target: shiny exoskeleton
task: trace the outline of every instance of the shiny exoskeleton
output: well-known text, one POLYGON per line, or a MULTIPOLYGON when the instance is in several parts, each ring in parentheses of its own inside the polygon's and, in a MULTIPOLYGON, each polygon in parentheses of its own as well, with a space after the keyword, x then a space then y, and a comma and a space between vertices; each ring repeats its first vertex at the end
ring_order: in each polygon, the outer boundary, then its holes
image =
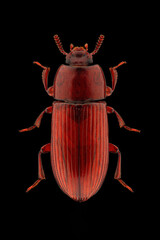
POLYGON ((131 131, 140 132, 139 130, 128 127, 118 113, 113 108, 108 106, 104 100, 106 97, 111 95, 115 88, 117 81, 118 74, 116 69, 127 62, 123 61, 116 66, 109 69, 111 73, 112 81, 112 87, 107 86, 105 77, 103 71, 99 65, 93 65, 93 55, 97 53, 104 39, 103 35, 100 36, 93 52, 88 53, 88 44, 85 44, 84 47, 75 47, 71 44, 69 53, 65 52, 58 36, 55 34, 54 39, 61 53, 66 56, 66 65, 61 65, 58 69, 52 86, 48 88, 48 75, 51 68, 45 67, 38 62, 33 62, 43 68, 42 77, 44 87, 49 96, 55 97, 52 106, 46 108, 35 121, 34 125, 28 128, 20 130, 20 132, 29 131, 40 125, 44 113, 48 113, 52 114, 51 131, 51 141, 40 149, 38 156, 38 180, 26 190, 27 192, 36 186, 41 180, 45 179, 45 176, 42 164, 41 154, 50 152, 51 158, 51 163, 54 176, 59 186, 63 192, 73 199, 80 202, 88 200, 92 196, 99 190, 105 178, 107 172, 109 160, 109 152, 118 154, 118 162, 114 178, 118 180, 122 185, 131 191, 133 191, 121 178, 121 154, 118 147, 109 142, 108 129, 108 114, 115 113, 119 123, 119 126, 131 131))

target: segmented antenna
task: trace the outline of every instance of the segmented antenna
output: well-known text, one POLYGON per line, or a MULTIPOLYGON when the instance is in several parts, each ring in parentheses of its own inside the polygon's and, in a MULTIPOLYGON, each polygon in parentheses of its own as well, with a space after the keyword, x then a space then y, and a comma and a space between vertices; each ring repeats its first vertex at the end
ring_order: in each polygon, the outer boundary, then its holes
POLYGON ((103 42, 104 38, 104 35, 100 35, 94 50, 91 54, 92 55, 96 54, 101 46, 103 42))
POLYGON ((58 35, 54 35, 54 37, 53 37, 57 46, 59 50, 62 54, 67 55, 67 54, 64 50, 62 44, 58 35))

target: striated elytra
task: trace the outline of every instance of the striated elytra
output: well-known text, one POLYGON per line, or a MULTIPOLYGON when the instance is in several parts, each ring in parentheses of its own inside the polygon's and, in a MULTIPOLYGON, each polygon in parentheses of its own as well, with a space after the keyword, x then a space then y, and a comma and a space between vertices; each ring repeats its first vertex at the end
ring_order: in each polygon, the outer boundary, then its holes
POLYGON ((48 87, 48 76, 51 69, 42 65, 38 62, 33 62, 43 68, 42 77, 44 87, 49 96, 55 97, 52 106, 46 108, 37 118, 33 126, 20 130, 20 132, 29 131, 40 126, 42 118, 45 112, 52 114, 51 131, 51 142, 41 147, 38 156, 38 180, 25 191, 27 192, 34 188, 42 180, 46 178, 42 164, 41 154, 50 152, 51 160, 51 164, 54 176, 61 190, 71 198, 76 201, 82 202, 87 200, 99 190, 104 180, 107 173, 109 160, 109 153, 117 153, 118 157, 117 165, 114 177, 125 187, 132 192, 132 188, 127 185, 121 178, 121 154, 118 147, 109 142, 108 125, 108 114, 115 113, 118 120, 119 126, 131 131, 140 132, 139 130, 126 126, 121 116, 113 108, 108 106, 104 100, 106 97, 111 95, 115 88, 118 76, 116 69, 127 62, 123 61, 116 66, 109 69, 112 77, 112 87, 107 86, 105 77, 103 71, 99 65, 93 65, 93 55, 97 53, 104 39, 103 35, 100 36, 93 52, 89 53, 87 43, 82 47, 75 47, 70 43, 70 53, 65 52, 58 35, 54 35, 54 39, 61 53, 66 56, 66 65, 61 65, 57 71, 54 81, 53 86, 48 87))

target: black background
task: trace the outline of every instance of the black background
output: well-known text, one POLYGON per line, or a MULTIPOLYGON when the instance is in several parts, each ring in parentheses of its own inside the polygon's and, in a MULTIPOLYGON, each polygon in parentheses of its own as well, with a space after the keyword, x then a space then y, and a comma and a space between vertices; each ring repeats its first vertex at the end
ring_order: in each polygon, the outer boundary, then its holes
POLYGON ((81 239, 87 236, 106 237, 109 233, 114 237, 125 237, 129 238, 138 234, 144 234, 148 225, 151 221, 150 214, 154 208, 150 204, 150 197, 152 190, 149 173, 149 147, 147 126, 150 120, 148 109, 149 81, 149 62, 148 31, 148 16, 142 7, 133 5, 98 6, 97 2, 90 9, 85 6, 59 6, 52 9, 51 5, 36 6, 26 6, 26 11, 19 11, 11 24, 10 38, 12 37, 10 57, 11 65, 6 74, 14 73, 10 84, 12 119, 8 120, 15 127, 12 150, 7 149, 10 160, 7 180, 9 179, 5 204, 7 212, 6 224, 13 227, 12 232, 21 236, 20 228, 24 236, 36 236, 44 234, 47 239, 49 233, 52 238, 60 237, 81 239), (75 202, 63 193, 59 188, 52 173, 49 154, 42 155, 43 164, 47 180, 42 182, 34 189, 28 193, 24 191, 37 179, 38 173, 37 159, 39 148, 50 141, 50 127, 51 115, 47 114, 43 118, 40 129, 36 129, 30 132, 19 133, 18 130, 32 125, 37 117, 46 107, 51 106, 53 99, 46 94, 41 81, 41 68, 31 63, 38 60, 42 65, 51 67, 49 78, 49 87, 53 82, 54 76, 59 66, 65 62, 65 58, 59 51, 53 40, 53 34, 58 34, 63 44, 64 49, 68 53, 70 43, 82 46, 87 42, 89 46, 89 53, 93 50, 100 34, 105 34, 105 39, 103 45, 93 59, 95 64, 99 64, 105 73, 107 84, 111 87, 111 79, 109 67, 117 65, 120 61, 127 61, 126 65, 121 66, 118 70, 118 82, 114 93, 106 99, 107 104, 117 110, 129 127, 141 129, 141 133, 130 132, 124 129, 120 129, 115 114, 109 115, 109 134, 110 142, 118 146, 122 154, 122 179, 134 189, 134 194, 130 192, 113 179, 118 156, 110 154, 110 161, 107 176, 100 190, 94 196, 84 203, 75 202), (59 10, 63 7, 63 11, 59 10))

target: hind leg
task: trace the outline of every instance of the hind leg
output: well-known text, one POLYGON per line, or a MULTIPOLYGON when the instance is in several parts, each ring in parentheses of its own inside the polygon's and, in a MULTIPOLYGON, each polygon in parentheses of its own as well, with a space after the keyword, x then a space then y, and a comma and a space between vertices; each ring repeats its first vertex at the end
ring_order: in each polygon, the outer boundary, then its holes
POLYGON ((34 182, 34 184, 29 187, 26 191, 26 192, 30 191, 30 190, 38 185, 40 181, 45 179, 44 168, 43 170, 41 155, 42 153, 46 153, 50 152, 50 143, 49 143, 45 145, 41 147, 41 148, 38 155, 38 180, 34 182))
POLYGON ((125 187, 132 192, 133 192, 132 188, 127 185, 121 178, 121 151, 120 153, 119 148, 111 143, 109 143, 109 152, 113 153, 117 153, 118 155, 118 160, 116 169, 114 177, 116 179, 125 187))

